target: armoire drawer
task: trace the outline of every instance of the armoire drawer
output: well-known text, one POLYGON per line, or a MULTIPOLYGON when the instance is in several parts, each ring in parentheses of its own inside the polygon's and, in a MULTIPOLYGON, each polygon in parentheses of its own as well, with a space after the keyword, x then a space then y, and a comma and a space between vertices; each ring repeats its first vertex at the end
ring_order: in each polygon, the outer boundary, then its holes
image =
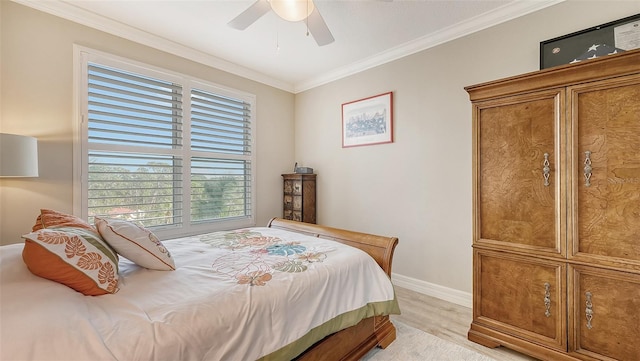
POLYGON ((475 249, 474 254, 475 281, 474 286, 474 323, 557 350, 566 351, 566 298, 566 263, 521 256, 506 253, 475 249))
POLYGON ((640 275, 585 266, 573 266, 569 265, 569 302, 572 318, 570 329, 570 351, 599 360, 604 359, 613 359, 623 361, 635 361, 640 360, 640 275))

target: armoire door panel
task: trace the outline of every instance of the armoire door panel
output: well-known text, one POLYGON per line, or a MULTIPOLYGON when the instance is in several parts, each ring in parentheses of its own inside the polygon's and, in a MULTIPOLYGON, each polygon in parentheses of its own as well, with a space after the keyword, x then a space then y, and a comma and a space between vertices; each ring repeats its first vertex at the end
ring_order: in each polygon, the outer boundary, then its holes
POLYGON ((577 208, 574 218, 577 228, 574 238, 573 254, 628 260, 640 267, 640 77, 636 76, 599 82, 569 89, 574 106, 573 111, 572 123, 577 144, 574 152, 573 183, 576 188, 577 208))
POLYGON ((556 171, 559 159, 557 152, 559 148, 557 132, 560 116, 558 108, 562 91, 547 91, 538 94, 514 97, 476 105, 477 149, 477 218, 480 241, 485 240, 500 242, 507 246, 539 249, 543 248, 552 253, 560 253, 560 244, 556 212, 558 206, 556 194, 559 175, 556 171))
POLYGON ((475 250, 476 282, 474 312, 474 322, 557 349, 566 350, 565 333, 566 312, 565 307, 565 264, 558 262, 534 259, 502 253, 480 250, 475 250))
POLYGON ((572 294, 573 314, 573 326, 572 331, 575 333, 571 347, 571 351, 589 356, 598 359, 610 358, 622 361, 635 361, 640 360, 640 346, 639 342, 640 328, 640 275, 581 266, 570 267, 570 294, 572 294))

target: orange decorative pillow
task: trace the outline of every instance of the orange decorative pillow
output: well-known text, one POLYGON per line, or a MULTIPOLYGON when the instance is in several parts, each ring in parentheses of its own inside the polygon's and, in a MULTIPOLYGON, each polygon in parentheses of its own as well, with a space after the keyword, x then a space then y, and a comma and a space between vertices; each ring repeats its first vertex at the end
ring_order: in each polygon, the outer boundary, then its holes
POLYGON ((145 268, 156 270, 175 270, 175 263, 169 252, 155 235, 147 229, 127 221, 114 219, 104 219, 99 217, 95 217, 95 224, 98 231, 105 241, 115 249, 118 254, 145 268))
POLYGON ((23 259, 29 270, 35 275, 58 282, 86 295, 93 296, 117 292, 118 274, 118 255, 100 237, 97 233, 82 228, 64 227, 50 229, 42 229, 22 236, 25 240, 25 246, 22 253, 23 259))
POLYGON ((44 228, 61 227, 73 227, 85 229, 91 231, 96 232, 96 229, 84 220, 76 216, 48 209, 41 209, 41 213, 38 217, 35 224, 32 229, 33 232, 44 228))

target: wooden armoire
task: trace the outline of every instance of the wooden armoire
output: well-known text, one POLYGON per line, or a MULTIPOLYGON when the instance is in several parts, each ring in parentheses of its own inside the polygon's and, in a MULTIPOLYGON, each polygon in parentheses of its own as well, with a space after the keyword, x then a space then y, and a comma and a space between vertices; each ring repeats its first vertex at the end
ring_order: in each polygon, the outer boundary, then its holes
POLYGON ((489 347, 505 346, 543 360, 640 360, 640 49, 467 87, 473 110, 473 320, 468 335, 469 339, 489 347))

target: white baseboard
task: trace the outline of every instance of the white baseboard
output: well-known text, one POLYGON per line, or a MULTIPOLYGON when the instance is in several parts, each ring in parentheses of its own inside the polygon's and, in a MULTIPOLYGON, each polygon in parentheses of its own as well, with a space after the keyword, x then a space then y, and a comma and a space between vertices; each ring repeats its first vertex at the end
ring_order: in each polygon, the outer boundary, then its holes
POLYGON ((472 294, 467 292, 460 291, 424 281, 394 273, 393 272, 391 278, 393 284, 410 290, 460 305, 465 307, 472 308, 472 294))

